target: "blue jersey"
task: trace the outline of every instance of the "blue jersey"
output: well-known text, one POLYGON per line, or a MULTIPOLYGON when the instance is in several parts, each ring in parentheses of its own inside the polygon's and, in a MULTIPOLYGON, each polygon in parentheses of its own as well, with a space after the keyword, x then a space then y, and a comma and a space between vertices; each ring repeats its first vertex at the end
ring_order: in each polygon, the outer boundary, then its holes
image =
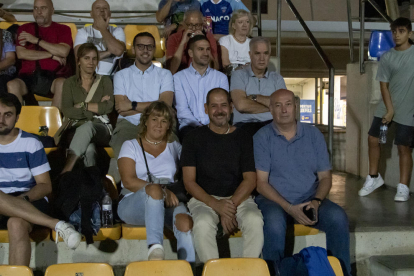
POLYGON ((201 11, 204 17, 209 16, 212 18, 213 24, 213 34, 222 34, 226 35, 229 34, 229 23, 231 16, 233 12, 239 9, 243 9, 249 12, 245 5, 239 0, 220 0, 217 4, 212 1, 214 0, 200 0, 201 7, 201 11))

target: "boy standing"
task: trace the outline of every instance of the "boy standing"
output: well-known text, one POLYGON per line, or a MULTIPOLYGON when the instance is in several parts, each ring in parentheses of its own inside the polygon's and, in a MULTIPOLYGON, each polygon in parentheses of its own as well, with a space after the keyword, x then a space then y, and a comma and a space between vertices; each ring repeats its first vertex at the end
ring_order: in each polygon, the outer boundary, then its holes
POLYGON ((399 18, 391 23, 391 28, 395 47, 381 57, 376 79, 380 82, 382 100, 375 111, 373 122, 369 131, 368 141, 369 147, 369 173, 363 187, 359 192, 359 196, 366 196, 385 183, 378 171, 380 156, 380 147, 378 139, 380 132, 380 125, 395 122, 396 126, 395 144, 398 146, 400 173, 400 182, 397 186, 397 191, 394 201, 407 201, 409 198, 409 190, 408 186, 413 164, 411 147, 414 135, 414 118, 413 120, 414 109, 414 46, 411 45, 409 39, 412 34, 412 29, 411 20, 404 18, 399 18))

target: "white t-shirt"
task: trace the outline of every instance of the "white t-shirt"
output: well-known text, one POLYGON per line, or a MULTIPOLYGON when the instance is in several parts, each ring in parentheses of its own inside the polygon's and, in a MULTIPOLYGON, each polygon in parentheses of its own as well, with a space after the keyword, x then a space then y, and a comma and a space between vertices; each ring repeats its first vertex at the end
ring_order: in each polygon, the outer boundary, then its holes
POLYGON ((219 44, 227 49, 229 53, 229 59, 231 64, 243 64, 250 63, 249 48, 250 38, 247 38, 245 42, 244 43, 240 43, 235 40, 232 34, 221 37, 219 40, 219 44))
MULTIPOLYGON (((174 182, 174 178, 178 165, 181 152, 181 145, 175 141, 171 143, 167 143, 165 150, 161 154, 156 157, 153 156, 147 152, 145 152, 147 160, 150 173, 158 179, 167 179, 170 183, 174 182)), ((136 164, 135 167, 137 177, 142 180, 148 181, 147 171, 143 154, 141 147, 138 142, 136 138, 132 140, 128 140, 123 143, 118 159, 126 157, 134 160, 136 164)), ((121 183, 123 188, 123 183, 121 183)))
MULTIPOLYGON (((75 47, 82 44, 87 43, 93 43, 97 47, 98 51, 107 51, 108 49, 105 41, 103 41, 101 32, 93 28, 93 26, 91 25, 78 30, 75 41, 74 46, 75 47)), ((102 75, 109 75, 112 71, 114 64, 120 57, 116 57, 112 55, 100 61, 96 70, 96 73, 102 75)), ((118 40, 125 43, 126 39, 125 38, 125 34, 122 28, 118 27, 108 26, 109 32, 118 40)))

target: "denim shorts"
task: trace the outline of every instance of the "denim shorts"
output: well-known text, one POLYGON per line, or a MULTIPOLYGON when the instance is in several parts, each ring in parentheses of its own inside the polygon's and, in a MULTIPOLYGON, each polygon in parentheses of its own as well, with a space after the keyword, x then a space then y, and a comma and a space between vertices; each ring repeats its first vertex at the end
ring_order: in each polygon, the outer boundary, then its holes
MULTIPOLYGON (((393 122, 396 126, 396 128, 394 144, 397 145, 407 146, 411 146, 413 145, 414 137, 414 127, 400 124, 392 121, 392 122, 387 125, 390 126, 393 122)), ((379 138, 380 131, 380 127, 382 124, 382 118, 376 117, 374 117, 371 127, 368 133, 369 135, 374 137, 379 138)))

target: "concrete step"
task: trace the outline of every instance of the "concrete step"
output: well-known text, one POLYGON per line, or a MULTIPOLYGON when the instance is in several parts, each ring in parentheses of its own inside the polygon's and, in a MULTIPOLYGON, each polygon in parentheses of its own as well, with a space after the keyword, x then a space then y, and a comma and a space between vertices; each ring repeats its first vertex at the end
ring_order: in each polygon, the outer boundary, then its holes
POLYGON ((370 257, 370 270, 371 276, 414 276, 414 255, 385 255, 383 256, 374 256, 370 257))

